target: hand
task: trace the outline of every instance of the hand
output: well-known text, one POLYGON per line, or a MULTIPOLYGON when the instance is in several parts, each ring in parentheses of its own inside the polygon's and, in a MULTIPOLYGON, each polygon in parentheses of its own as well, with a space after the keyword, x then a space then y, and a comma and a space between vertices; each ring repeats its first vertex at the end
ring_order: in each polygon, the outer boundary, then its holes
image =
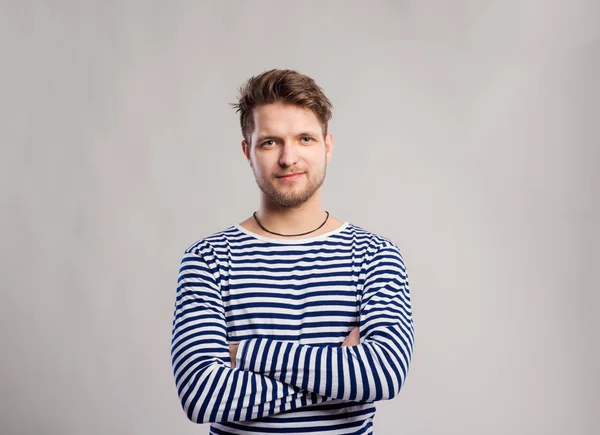
POLYGON ((346 346, 354 346, 360 344, 360 331, 359 327, 355 327, 348 335, 344 341, 341 346, 343 347, 346 346))
POLYGON ((231 368, 235 368, 235 360, 237 351, 239 344, 240 343, 231 343, 229 344, 230 362, 231 368))

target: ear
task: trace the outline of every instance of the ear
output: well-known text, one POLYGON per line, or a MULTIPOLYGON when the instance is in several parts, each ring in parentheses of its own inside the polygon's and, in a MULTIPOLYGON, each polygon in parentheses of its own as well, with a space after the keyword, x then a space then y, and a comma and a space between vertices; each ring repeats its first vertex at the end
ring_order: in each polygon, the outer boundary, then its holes
POLYGON ((252 162, 250 154, 250 145, 244 140, 242 140, 241 144, 242 150, 247 160, 251 167, 252 167, 252 162))
POLYGON ((327 133, 325 137, 325 143, 326 153, 327 163, 329 163, 331 159, 332 153, 334 146, 334 139, 332 134, 331 133, 327 133))

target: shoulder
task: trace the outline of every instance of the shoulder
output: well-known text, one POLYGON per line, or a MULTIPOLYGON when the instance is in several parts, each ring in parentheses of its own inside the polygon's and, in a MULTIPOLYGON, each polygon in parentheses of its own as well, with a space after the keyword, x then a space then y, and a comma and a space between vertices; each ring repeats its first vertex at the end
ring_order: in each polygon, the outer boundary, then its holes
POLYGON ((353 225, 352 230, 357 234, 368 239, 369 243, 365 253, 364 262, 364 270, 368 279, 379 279, 376 277, 384 277, 386 280, 389 275, 394 275, 403 281, 407 281, 407 270, 404 258, 398 246, 392 239, 357 226, 353 225))
POLYGON ((362 240, 364 245, 364 255, 363 259, 365 267, 369 269, 378 264, 385 263, 394 263, 402 270, 406 269, 404 258, 398 245, 390 238, 350 223, 348 230, 352 232, 355 240, 362 240))
POLYGON ((348 226, 348 231, 352 233, 356 240, 360 240, 368 244, 368 249, 372 251, 378 251, 382 249, 387 249, 400 251, 398 245, 391 239, 380 234, 371 231, 354 224, 350 223, 348 226))
POLYGON ((229 245, 232 242, 240 238, 240 232, 234 224, 225 229, 208 235, 196 240, 185 248, 184 254, 194 254, 198 255, 209 254, 213 254, 221 247, 229 245))

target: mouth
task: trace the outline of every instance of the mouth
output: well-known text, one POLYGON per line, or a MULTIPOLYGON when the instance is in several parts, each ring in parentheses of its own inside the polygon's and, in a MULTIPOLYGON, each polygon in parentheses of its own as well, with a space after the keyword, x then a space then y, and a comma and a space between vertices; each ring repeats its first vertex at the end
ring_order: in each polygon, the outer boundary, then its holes
POLYGON ((293 181, 297 179, 304 174, 301 172, 295 172, 297 173, 288 174, 280 176, 277 176, 278 179, 284 181, 293 181))

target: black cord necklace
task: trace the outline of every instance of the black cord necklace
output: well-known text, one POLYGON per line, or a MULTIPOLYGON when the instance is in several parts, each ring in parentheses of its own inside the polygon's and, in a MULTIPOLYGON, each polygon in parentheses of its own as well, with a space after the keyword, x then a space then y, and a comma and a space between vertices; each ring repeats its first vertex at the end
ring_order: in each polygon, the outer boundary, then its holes
POLYGON ((317 228, 311 231, 306 232, 304 233, 288 235, 278 233, 270 231, 263 226, 259 221, 256 215, 256 212, 252 213, 255 220, 260 227, 260 228, 269 233, 272 234, 285 237, 293 237, 306 235, 314 232, 318 230, 324 226, 328 220, 329 216, 329 212, 325 211, 327 215, 323 223, 317 228))

